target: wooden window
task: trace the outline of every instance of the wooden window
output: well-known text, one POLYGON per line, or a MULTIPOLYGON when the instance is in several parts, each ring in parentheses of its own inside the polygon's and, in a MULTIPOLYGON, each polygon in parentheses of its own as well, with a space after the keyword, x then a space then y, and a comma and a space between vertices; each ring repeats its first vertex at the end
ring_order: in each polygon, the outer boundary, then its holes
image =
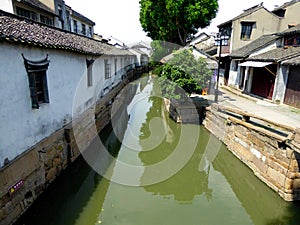
POLYGON ((82 34, 85 35, 86 35, 86 25, 84 24, 82 24, 82 34))
POLYGON ((32 20, 37 21, 37 14, 35 12, 31 11, 18 7, 16 7, 16 14, 22 17, 24 17, 32 20))
POLYGON ((295 35, 293 36, 285 37, 284 42, 285 46, 300 46, 300 35, 295 35))
POLYGON ((92 80, 93 75, 92 70, 93 72, 93 66, 94 60, 86 60, 87 72, 87 86, 90 87, 93 85, 93 78, 92 80))
POLYGON ((40 15, 40 22, 43 23, 47 25, 53 26, 53 20, 50 18, 46 16, 42 15, 40 15))
POLYGON ((89 36, 92 37, 93 37, 92 27, 89 27, 89 36))
POLYGON ((40 61, 32 61, 25 58, 23 54, 22 54, 24 61, 25 66, 28 76, 30 93, 32 105, 33 110, 34 109, 38 109, 41 103, 49 103, 48 87, 47 82, 47 77, 46 73, 50 62, 48 59, 48 54, 46 58, 40 61))
POLYGON ((242 25, 241 30, 241 40, 249 40, 251 39, 251 35, 253 27, 255 23, 253 22, 241 22, 241 27, 242 25))
POLYGON ((75 20, 73 20, 73 29, 74 33, 78 33, 78 28, 77 21, 75 20))
POLYGON ((109 61, 110 60, 105 59, 107 60, 104 60, 105 64, 105 69, 104 67, 105 71, 105 79, 107 79, 111 78, 111 65, 109 61))
POLYGON ((114 62, 115 71, 115 75, 117 75, 117 65, 118 59, 115 59, 114 62))

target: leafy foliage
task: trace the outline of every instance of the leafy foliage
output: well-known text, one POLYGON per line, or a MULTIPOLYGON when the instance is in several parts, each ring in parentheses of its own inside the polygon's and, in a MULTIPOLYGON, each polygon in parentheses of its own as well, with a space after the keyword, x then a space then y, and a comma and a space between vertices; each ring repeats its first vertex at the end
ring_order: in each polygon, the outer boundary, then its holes
POLYGON ((143 29, 151 39, 156 40, 160 40, 178 44, 184 46, 191 39, 194 34, 196 34, 199 28, 203 28, 209 25, 211 20, 215 17, 218 9, 218 0, 140 0, 140 22, 143 29))
POLYGON ((195 93, 199 93, 202 89, 207 87, 211 76, 212 76, 212 71, 208 67, 206 62, 203 58, 196 59, 190 50, 184 49, 186 50, 180 50, 176 53, 174 53, 173 57, 165 64, 160 67, 162 68, 155 70, 158 72, 159 80, 163 88, 163 95, 168 98, 173 98, 178 99, 187 97, 188 94, 195 93))
POLYGON ((160 62, 161 59, 165 56, 170 54, 175 50, 179 49, 181 46, 171 43, 163 41, 161 41, 155 40, 151 42, 151 45, 153 52, 151 56, 151 61, 156 62, 160 62))

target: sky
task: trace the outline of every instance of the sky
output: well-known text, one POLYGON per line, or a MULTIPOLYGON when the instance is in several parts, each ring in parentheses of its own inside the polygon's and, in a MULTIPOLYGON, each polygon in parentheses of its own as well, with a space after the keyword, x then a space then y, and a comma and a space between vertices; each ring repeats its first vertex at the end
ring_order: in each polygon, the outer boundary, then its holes
MULTIPOLYGON (((65 3, 70 6, 75 10, 92 20, 96 23, 95 29, 95 33, 102 35, 105 39, 111 36, 127 44, 129 44, 141 41, 151 41, 151 40, 142 29, 139 20, 139 0, 69 0, 65 0, 65 3)), ((217 25, 227 21, 233 18, 243 12, 243 10, 259 4, 263 1, 266 8, 273 11, 275 5, 281 5, 290 0, 219 0, 219 10, 216 18, 211 21, 211 25, 207 28, 200 30, 209 33, 217 31, 217 25)))

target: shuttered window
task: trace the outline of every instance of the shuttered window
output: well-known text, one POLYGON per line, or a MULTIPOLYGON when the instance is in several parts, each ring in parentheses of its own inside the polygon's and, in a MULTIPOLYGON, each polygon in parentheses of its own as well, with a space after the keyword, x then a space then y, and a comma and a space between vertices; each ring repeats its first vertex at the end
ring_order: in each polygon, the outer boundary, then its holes
POLYGON ((22 54, 24 61, 25 67, 27 72, 29 83, 30 94, 31 98, 32 108, 34 109, 38 109, 40 105, 41 104, 45 103, 49 103, 48 85, 47 82, 47 75, 46 73, 50 62, 48 59, 48 54, 45 59, 38 61, 33 61, 26 59, 22 54))
POLYGON ((241 22, 241 40, 251 40, 251 36, 253 27, 255 27, 255 22, 241 22))
POLYGON ((93 72, 92 74, 93 70, 93 66, 94 60, 86 60, 87 72, 87 86, 89 87, 93 85, 93 78, 92 80, 93 76, 93 72))
POLYGON ((106 71, 104 71, 105 75, 105 79, 107 79, 111 78, 111 65, 109 61, 110 60, 104 60, 105 64, 104 70, 106 71))

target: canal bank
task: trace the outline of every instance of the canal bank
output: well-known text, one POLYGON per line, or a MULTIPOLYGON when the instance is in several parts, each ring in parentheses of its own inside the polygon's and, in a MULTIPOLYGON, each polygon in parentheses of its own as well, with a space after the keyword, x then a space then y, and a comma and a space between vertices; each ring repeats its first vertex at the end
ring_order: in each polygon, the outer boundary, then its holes
MULTIPOLYGON (((162 98, 157 97, 151 90, 151 82, 140 82, 133 108, 129 109, 130 118, 122 142, 116 144, 116 134, 113 127, 107 126, 100 134, 101 139, 107 148, 109 145, 117 160, 110 165, 113 172, 109 178, 113 178, 121 172, 128 178, 137 177, 141 184, 151 176, 155 178, 172 169, 172 165, 164 164, 164 167, 153 174, 150 167, 171 157, 178 146, 182 152, 182 158, 191 148, 193 152, 187 163, 174 175, 163 181, 147 185, 134 186, 121 184, 102 177, 89 166, 81 157, 65 171, 53 182, 50 187, 16 223, 16 225, 91 225, 100 224, 163 225, 167 224, 180 225, 184 224, 191 225, 196 224, 219 225, 237 225, 298 224, 300 212, 299 204, 292 204, 284 201, 253 174, 251 170, 238 159, 213 135, 201 126, 192 124, 179 124, 170 119, 162 98), (140 168, 140 173, 135 174, 122 170, 117 161, 133 165, 140 168), (209 164, 207 152, 216 148, 220 151, 213 161, 209 164), (194 139, 198 139, 196 145, 191 144, 194 139), (183 129, 188 134, 183 136, 183 129), (178 145, 180 138, 183 145, 178 145), (195 128, 200 129, 197 134, 195 128)), ((178 159, 173 163, 178 164, 178 159)))
MULTIPOLYGON (((233 154, 249 167, 255 175, 281 196, 284 200, 289 201, 300 200, 300 175, 299 170, 300 154, 300 136, 299 121, 300 115, 294 109, 283 106, 278 106, 265 101, 249 99, 243 98, 229 92, 223 88, 220 93, 220 100, 218 104, 213 104, 207 108, 206 117, 203 124, 206 128, 223 142, 233 154)), ((207 96, 208 99, 213 96, 207 96)))
POLYGON ((10 224, 28 209, 37 198, 56 178, 64 170, 78 158, 81 153, 91 142, 106 125, 110 122, 112 117, 117 116, 123 118, 125 122, 129 119, 125 112, 114 111, 114 114, 111 113, 113 101, 117 101, 121 109, 123 105, 129 104, 137 88, 131 85, 132 89, 125 88, 129 82, 139 77, 142 73, 148 70, 142 67, 127 72, 125 79, 113 88, 96 103, 93 107, 89 109, 79 117, 55 132, 40 142, 29 149, 14 160, 10 162, 0 170, 0 224, 5 225, 10 224), (123 89, 126 93, 122 96, 118 95, 123 89))

